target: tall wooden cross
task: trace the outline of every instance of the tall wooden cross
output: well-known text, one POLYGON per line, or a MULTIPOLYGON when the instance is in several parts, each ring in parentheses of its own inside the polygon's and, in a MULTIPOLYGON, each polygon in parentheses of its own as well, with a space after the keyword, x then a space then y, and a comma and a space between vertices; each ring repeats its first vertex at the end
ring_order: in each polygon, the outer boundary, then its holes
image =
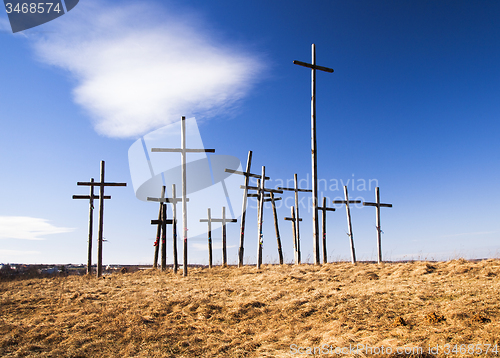
POLYGON ((346 206, 347 219, 348 227, 348 235, 350 239, 351 257, 353 265, 355 262, 356 264, 356 260, 355 251, 353 237, 351 219, 350 211, 350 207, 349 204, 357 204, 362 202, 358 200, 350 200, 348 199, 348 195, 347 186, 344 186, 344 188, 345 200, 334 200, 333 203, 336 204, 345 204, 346 206))
POLYGON ((297 234, 296 228, 296 224, 303 219, 295 217, 295 213, 294 206, 291 206, 291 217, 285 217, 284 219, 292 222, 293 239, 294 253, 295 264, 300 264, 301 262, 300 249, 300 243, 297 239, 296 232, 297 234))
MULTIPOLYGON (((245 176, 244 183, 244 187, 242 207, 242 212, 240 226, 240 243, 238 255, 238 267, 243 267, 244 249, 244 239, 246 215, 248 192, 249 178, 252 177, 256 178, 260 178, 260 175, 250 173, 251 164, 252 156, 252 151, 249 151, 247 161, 246 168, 245 172, 242 172, 230 169, 225 169, 225 172, 241 175, 245 176)), ((270 179, 266 176, 266 180, 270 179)))
MULTIPOLYGON (((90 195, 73 195, 72 199, 89 199, 89 222, 88 245, 88 251, 87 270, 87 274, 91 274, 92 270, 91 265, 92 267, 92 247, 93 225, 93 213, 94 207, 93 203, 94 199, 99 199, 99 195, 94 195, 94 187, 92 184, 90 187, 90 195)), ((104 199, 111 199, 111 196, 105 196, 104 199)), ((94 178, 91 178, 89 182, 94 183, 94 178)))
POLYGON ((105 179, 105 162, 101 160, 100 177, 100 182, 77 182, 77 185, 89 186, 93 187, 98 185, 100 189, 99 194, 99 215, 98 238, 98 247, 97 270, 97 277, 102 277, 102 253, 103 231, 103 226, 104 204, 104 188, 107 186, 126 186, 126 183, 116 183, 110 182, 106 183, 104 177, 105 179))
MULTIPOLYGON (((312 189, 299 189, 298 187, 297 174, 294 174, 294 188, 290 188, 278 187, 278 189, 282 190, 291 191, 295 192, 295 218, 300 218, 299 211, 299 207, 298 192, 312 192, 312 189)), ((297 248, 300 248, 300 236, 299 223, 299 219, 295 224, 295 229, 294 236, 297 243, 297 248)), ((315 253, 319 256, 319 247, 314 240, 313 242, 314 248, 315 253)), ((300 264, 300 249, 298 249, 298 255, 299 257, 298 260, 300 264)), ((315 261, 316 264, 316 258, 315 261)))
POLYGON ((376 201, 375 203, 371 202, 364 202, 363 205, 366 206, 375 206, 376 208, 376 217, 377 239, 377 245, 378 259, 378 263, 382 262, 381 238, 381 234, 382 230, 381 231, 380 214, 380 208, 383 207, 387 207, 392 208, 392 204, 388 204, 380 203, 380 198, 379 187, 376 187, 376 201))
POLYGON ((211 222, 222 222, 222 256, 223 260, 222 265, 223 267, 227 267, 227 257, 226 234, 226 223, 232 223, 237 222, 237 219, 230 219, 226 218, 225 211, 225 207, 222 207, 222 218, 218 219, 211 217, 210 208, 208 210, 208 214, 207 219, 200 219, 200 222, 208 222, 209 248, 209 267, 212 268, 212 258, 211 227, 211 222))
POLYGON ((317 155, 316 132, 316 70, 320 70, 326 72, 333 73, 334 69, 316 65, 315 44, 312 44, 312 62, 311 64, 299 61, 293 61, 294 64, 306 67, 311 69, 311 88, 312 92, 311 101, 311 143, 312 165, 312 177, 313 187, 312 191, 313 209, 313 237, 315 249, 315 264, 320 264, 319 253, 319 244, 318 211, 318 189, 317 166, 317 155))
MULTIPOLYGON (((172 183, 172 198, 165 198, 162 191, 162 198, 157 198, 147 197, 147 201, 153 201, 163 203, 171 203, 172 205, 173 217, 172 221, 173 239, 173 269, 174 273, 177 273, 178 267, 177 244, 177 217, 176 204, 182 200, 182 198, 177 198, 176 193, 176 185, 172 183)), ((186 198, 186 202, 189 202, 189 198, 186 198)))
POLYGON ((187 267, 188 263, 187 248, 187 207, 186 194, 187 190, 186 185, 186 153, 214 153, 216 149, 186 149, 186 131, 185 118, 186 117, 182 116, 181 121, 181 148, 152 148, 151 151, 154 152, 176 152, 181 153, 182 175, 182 215, 183 229, 182 233, 183 239, 183 276, 187 276, 188 272, 187 267))
POLYGON ((326 237, 326 215, 327 211, 334 211, 337 209, 327 207, 326 198, 327 197, 323 197, 323 203, 322 207, 317 207, 319 208, 317 209, 322 211, 322 227, 323 247, 323 263, 326 264, 327 262, 327 258, 326 237))

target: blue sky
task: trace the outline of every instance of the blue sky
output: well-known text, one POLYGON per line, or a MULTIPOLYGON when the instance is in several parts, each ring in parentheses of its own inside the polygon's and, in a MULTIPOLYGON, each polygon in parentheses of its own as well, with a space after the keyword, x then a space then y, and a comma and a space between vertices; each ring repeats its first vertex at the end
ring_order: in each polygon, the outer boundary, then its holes
MULTIPOLYGON (((500 78, 500 4, 493 1, 312 1, 83 1, 70 12, 52 22, 12 35, 6 13, 0 13, 0 159, 0 263, 86 263, 88 203, 71 199, 72 194, 87 194, 88 190, 75 183, 99 177, 99 160, 106 160, 106 180, 129 183, 127 187, 105 189, 113 198, 105 203, 104 263, 151 264, 156 231, 149 221, 157 216, 158 204, 142 202, 135 197, 128 161, 128 148, 141 136, 179 120, 181 115, 196 119, 205 148, 216 148, 216 153, 237 156, 245 166, 248 149, 253 151, 253 173, 265 165, 273 187, 297 174, 304 187, 311 185, 310 130, 310 70, 292 64, 292 60, 311 61, 311 43, 316 43, 317 64, 335 69, 333 74, 317 72, 318 175, 329 184, 323 194, 332 199, 343 196, 342 183, 349 181, 349 195, 367 201, 374 201, 374 180, 380 187, 382 201, 393 203, 393 209, 382 209, 383 251, 384 259, 435 259, 499 257, 500 250, 499 190, 500 78)), ((375 209, 352 208, 354 241, 358 260, 376 260, 375 209)), ((349 246, 345 208, 327 215, 329 260, 349 260, 349 246)), ((264 261, 278 261, 271 210, 266 207, 264 226, 264 261)), ((245 261, 252 264, 256 256, 256 209, 248 209, 245 261)), ((312 261, 311 216, 304 207, 301 230, 303 257, 312 261)), ((208 263, 203 236, 190 239, 189 263, 208 263)), ((290 223, 280 219, 280 229, 287 262, 293 259, 290 223)), ((236 263, 239 225, 228 225, 229 263, 236 263)), ((290 209, 282 204, 277 214, 288 217, 290 209)), ((216 250, 213 257, 220 262, 221 252, 216 250)), ((213 233, 215 241, 220 240, 220 230, 213 233)))

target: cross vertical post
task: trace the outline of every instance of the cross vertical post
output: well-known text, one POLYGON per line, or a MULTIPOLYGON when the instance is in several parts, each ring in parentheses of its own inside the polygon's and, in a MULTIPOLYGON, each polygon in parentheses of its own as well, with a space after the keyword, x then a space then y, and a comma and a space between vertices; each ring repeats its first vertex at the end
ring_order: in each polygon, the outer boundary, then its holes
POLYGON ((188 247, 187 242, 187 200, 186 196, 187 191, 186 184, 186 157, 187 153, 199 153, 203 152, 208 153, 214 153, 216 149, 186 149, 186 129, 185 118, 183 115, 181 118, 181 148, 152 148, 151 151, 154 152, 176 152, 181 153, 181 160, 182 168, 181 172, 182 186, 182 217, 183 227, 182 231, 183 245, 183 276, 187 276, 188 272, 187 266, 188 264, 188 255, 187 251, 188 247))
POLYGON ((294 64, 300 65, 306 67, 311 68, 311 93, 312 91, 311 100, 311 143, 312 165, 312 180, 313 184, 312 193, 313 215, 313 236, 314 254, 315 264, 320 264, 319 245, 318 210, 318 190, 317 167, 317 154, 316 131, 316 70, 319 70, 331 73, 335 71, 333 69, 316 65, 315 44, 312 44, 312 63, 310 64, 299 61, 293 61, 294 64))
POLYGON ((211 222, 211 210, 212 209, 208 208, 207 218, 208 226, 208 241, 209 259, 209 268, 212 268, 213 261, 212 254, 212 247, 211 222))
MULTIPOLYGON (((87 267, 87 274, 92 274, 92 249, 93 227, 93 221, 94 199, 98 199, 100 195, 94 195, 94 178, 90 178, 90 194, 86 196, 87 195, 73 195, 72 199, 89 199, 89 223, 88 244, 87 267)), ((105 196, 104 199, 111 199, 111 196, 105 196)))
POLYGON ((292 222, 293 239, 294 253, 294 257, 295 263, 296 265, 301 263, 300 260, 300 244, 298 240, 297 242, 296 231, 296 224, 298 221, 302 221, 302 219, 295 216, 295 210, 294 206, 291 206, 291 217, 285 217, 284 219, 292 222))
POLYGON ((262 166, 262 170, 259 189, 258 195, 259 193, 258 224, 258 240, 257 263, 257 268, 260 269, 262 262, 262 254, 263 234, 262 230, 263 218, 264 196, 265 180, 265 166, 262 166))
POLYGON ((327 262, 327 258, 326 237, 326 215, 327 211, 334 211, 337 209, 333 208, 328 208, 326 202, 326 197, 323 197, 323 202, 322 207, 318 207, 318 209, 322 211, 322 222, 323 220, 322 227, 323 247, 323 263, 326 264, 327 262))
POLYGON ((335 204, 345 204, 346 206, 347 219, 348 227, 348 235, 350 239, 351 257, 352 263, 355 264, 356 262, 355 250, 354 245, 352 229, 350 210, 350 208, 349 204, 358 204, 362 202, 358 200, 349 200, 348 197, 348 193, 347 186, 344 186, 344 188, 345 200, 336 200, 332 202, 335 204))
MULTIPOLYGON (((161 223, 158 223, 157 228, 157 232, 155 244, 154 243, 155 248, 153 266, 156 269, 158 265, 158 261, 160 242, 162 228, 161 223)), ((162 221, 162 217, 163 207, 161 203, 160 202, 160 205, 158 217, 158 221, 162 221)), ((162 186, 161 194, 161 198, 165 198, 165 186, 162 186)))
MULTIPOLYGON (((295 193, 295 218, 300 218, 299 211, 299 207, 298 192, 312 192, 312 190, 310 189, 299 189, 298 186, 297 174, 294 174, 294 188, 290 188, 278 187, 279 190, 294 191, 295 193)), ((295 240, 297 243, 297 250, 298 260, 299 264, 301 262, 300 245, 300 232, 299 221, 295 222, 294 226, 295 230, 294 235, 295 240)))
POLYGON ((380 198, 379 187, 376 187, 376 201, 375 203, 369 202, 364 202, 363 205, 366 206, 375 206, 376 208, 376 217, 377 239, 377 243, 378 261, 379 265, 382 261, 381 238, 381 234, 382 230, 381 231, 380 214, 380 208, 383 207, 387 207, 391 208, 393 204, 386 204, 380 203, 380 198))
POLYGON ((278 220, 275 202, 276 200, 280 200, 282 198, 275 198, 273 192, 270 192, 270 199, 272 206, 273 210, 273 214, 275 230, 277 240, 278 250, 280 265, 283 265, 283 255, 281 242, 278 224, 278 220))
POLYGON ((178 262, 177 241, 177 214, 176 207, 177 201, 179 201, 176 196, 176 185, 172 183, 172 199, 173 221, 172 227, 173 231, 173 268, 174 274, 176 274, 178 270, 178 262))
MULTIPOLYGON (((249 176, 245 174, 244 185, 245 187, 243 195, 242 212, 240 226, 240 243, 238 255, 238 267, 243 267, 244 247, 244 240, 245 222, 246 218, 247 198, 248 189, 246 188, 249 184, 249 176)), ((252 156, 252 151, 249 151, 247 161, 245 173, 250 173, 251 164, 252 156)))

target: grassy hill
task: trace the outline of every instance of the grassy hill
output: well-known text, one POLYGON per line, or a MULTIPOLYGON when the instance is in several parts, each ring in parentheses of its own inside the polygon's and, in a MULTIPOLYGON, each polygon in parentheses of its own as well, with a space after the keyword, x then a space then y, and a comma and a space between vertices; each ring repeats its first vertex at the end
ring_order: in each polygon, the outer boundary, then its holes
POLYGON ((315 352, 319 357, 374 356, 414 357, 499 356, 493 349, 500 341, 500 260, 474 261, 455 260, 447 262, 424 262, 369 264, 334 263, 325 265, 273 266, 235 268, 192 268, 188 277, 148 270, 122 274, 118 273, 102 278, 76 276, 6 280, 0 281, 0 356, 7 357, 303 357, 315 352))

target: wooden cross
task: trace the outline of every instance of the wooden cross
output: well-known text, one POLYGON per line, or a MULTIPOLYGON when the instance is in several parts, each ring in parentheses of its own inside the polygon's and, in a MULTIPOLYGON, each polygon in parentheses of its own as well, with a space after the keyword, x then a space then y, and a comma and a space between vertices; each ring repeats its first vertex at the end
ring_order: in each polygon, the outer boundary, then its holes
POLYGON ((237 222, 237 219, 227 219, 225 213, 225 207, 222 207, 222 218, 218 219, 211 217, 210 208, 208 210, 208 214, 207 219, 200 219, 200 222, 208 222, 208 229, 209 251, 209 268, 213 267, 212 266, 212 252, 211 231, 211 222, 222 222, 222 253, 223 261, 222 266, 227 267, 226 231, 226 223, 232 223, 237 222))
POLYGON ((105 162, 101 160, 100 177, 100 182, 77 182, 77 185, 89 186, 93 187, 98 185, 100 189, 99 194, 99 215, 98 238, 98 247, 97 270, 97 276, 98 278, 102 276, 102 253, 103 231, 103 225, 104 203, 104 187, 109 186, 126 186, 126 183, 111 183, 113 182, 106 183, 104 178, 105 176, 105 162))
POLYGON ((375 203, 371 202, 364 202, 363 205, 366 206, 375 206, 376 208, 376 217, 377 239, 378 262, 380 264, 382 261, 381 240, 381 233, 380 212, 380 208, 383 207, 387 207, 392 208, 392 204, 388 204, 380 203, 380 198, 379 187, 376 187, 376 201, 375 203))
MULTIPOLYGON (((281 197, 275 198, 274 195, 274 191, 272 191, 268 194, 264 194, 263 196, 265 199, 264 198, 264 202, 270 202, 272 203, 275 231, 277 240, 278 248, 278 252, 280 263, 281 266, 283 263, 283 257, 282 248, 279 230, 277 213, 276 208, 275 201, 281 200, 282 198, 281 197)), ((246 196, 251 197, 255 197, 260 199, 260 195, 258 194, 249 194, 246 196)), ((268 190, 270 189, 265 189, 268 190)))
MULTIPOLYGON (((262 172, 257 182, 257 186, 240 186, 240 188, 248 190, 256 190, 258 199, 258 240, 257 263, 257 268, 260 268, 262 261, 262 241, 263 235, 262 231, 263 215, 263 207, 266 195, 266 193, 278 193, 282 194, 284 191, 277 189, 265 188, 264 186, 265 180, 271 179, 265 176, 265 168, 266 167, 262 166, 262 172)), ((248 194, 249 197, 253 197, 256 195, 248 194)), ((249 174, 249 176, 254 176, 254 174, 249 174)))
POLYGON ((322 211, 322 221, 323 219, 322 226, 323 247, 323 263, 326 264, 327 262, 327 258, 326 237, 326 215, 327 211, 334 211, 337 209, 333 208, 328 208, 327 205, 326 201, 326 197, 323 197, 323 206, 317 209, 322 211))
MULTIPOLYGON (((297 174, 294 174, 294 188, 290 188, 278 187, 279 190, 294 191, 295 193, 295 216, 296 218, 300 218, 299 212, 299 208, 298 193, 301 192, 312 192, 312 190, 310 189, 299 189, 298 187, 297 174)), ((294 235, 296 242, 297 240, 298 256, 298 261, 300 264, 300 236, 299 223, 298 220, 295 224, 295 230, 294 235)), ((316 253, 317 246, 314 246, 314 250, 316 253)), ((314 240, 312 245, 316 245, 314 240)))
POLYGON ((311 87, 312 91, 311 102, 311 143, 312 165, 312 177, 313 187, 312 191, 313 207, 313 241, 315 248, 315 264, 320 264, 319 251, 318 206, 318 190, 317 167, 317 155, 316 132, 316 70, 320 70, 326 72, 333 73, 334 69, 316 65, 315 44, 312 44, 312 62, 311 64, 298 61, 293 61, 294 64, 306 67, 311 69, 311 87))
MULTIPOLYGON (((153 201, 163 203, 172 203, 173 219, 172 225, 173 233, 173 270, 176 274, 178 269, 177 246, 177 221, 176 204, 182 200, 182 198, 176 198, 176 185, 172 183, 172 198, 165 198, 163 194, 161 198, 157 198, 147 197, 147 201, 153 201)), ((189 202, 189 198, 186 198, 186 202, 189 202)))
MULTIPOLYGON (((92 184, 90 187, 90 195, 73 195, 72 199, 89 199, 89 222, 88 245, 88 255, 87 270, 87 274, 91 274, 92 270, 91 266, 92 264, 92 246, 93 224, 93 213, 94 207, 93 203, 94 199, 99 199, 99 195, 94 195, 94 187, 92 184)), ((105 196, 104 199, 111 199, 111 196, 105 196)), ((94 183, 94 178, 91 178, 89 182, 94 183)))
MULTIPOLYGON (((246 168, 245 172, 242 172, 230 169, 225 169, 225 172, 236 174, 244 176, 244 187, 242 207, 242 212, 240 226, 240 243, 238 255, 238 267, 243 267, 244 247, 244 237, 245 227, 246 213, 248 192, 249 178, 251 177, 260 178, 260 175, 250 173, 251 164, 252 156, 252 151, 249 151, 247 161, 246 168)), ((267 176, 266 180, 270 179, 267 176)))
POLYGON ((216 149, 186 149, 186 131, 185 118, 186 117, 182 116, 181 121, 181 148, 152 148, 151 151, 154 152, 176 152, 181 153, 182 173, 182 215, 183 229, 182 233, 183 237, 183 276, 187 276, 188 271, 187 270, 188 261, 187 252, 187 211, 186 190, 187 192, 186 183, 186 153, 214 153, 216 149))
POLYGON ((353 237, 351 221, 350 208, 349 204, 357 204, 362 202, 358 200, 350 200, 348 199, 348 195, 347 186, 344 186, 344 188, 345 200, 334 200, 333 203, 336 204, 345 204, 346 206, 347 219, 348 227, 348 235, 350 239, 351 257, 353 265, 354 264, 356 263, 355 251, 353 237))
MULTIPOLYGON (((157 269, 158 263, 158 259, 160 238, 162 231, 162 224, 158 223, 157 227, 157 231, 156 238, 154 245, 155 249, 153 265, 153 269, 157 269)), ((163 210, 163 203, 160 202, 159 212, 158 217, 158 221, 162 220, 163 210)), ((162 186, 161 194, 160 199, 166 198, 165 197, 165 191, 166 187, 162 186)))
POLYGON ((270 201, 272 205, 273 210, 273 214, 275 230, 277 240, 278 250, 280 265, 283 265, 283 257, 282 248, 279 230, 278 223, 277 211, 276 210, 275 201, 283 199, 281 197, 277 198, 274 197, 274 193, 270 191, 270 199, 264 199, 264 201, 270 201))
POLYGON ((301 263, 300 250, 300 243, 297 239, 296 232, 297 234, 296 228, 296 224, 298 221, 302 221, 302 219, 300 218, 296 219, 294 207, 295 206, 291 206, 291 217, 285 217, 284 219, 292 222, 293 238, 294 254, 295 264, 299 264, 301 263))
MULTIPOLYGON (((167 219, 167 208, 166 203, 161 203, 161 212, 160 219, 156 220, 151 220, 151 224, 161 226, 161 233, 162 231, 161 238, 162 238, 161 243, 161 270, 164 271, 166 270, 166 224, 173 224, 173 220, 167 219)), ((157 260, 157 254, 156 257, 157 260)))

